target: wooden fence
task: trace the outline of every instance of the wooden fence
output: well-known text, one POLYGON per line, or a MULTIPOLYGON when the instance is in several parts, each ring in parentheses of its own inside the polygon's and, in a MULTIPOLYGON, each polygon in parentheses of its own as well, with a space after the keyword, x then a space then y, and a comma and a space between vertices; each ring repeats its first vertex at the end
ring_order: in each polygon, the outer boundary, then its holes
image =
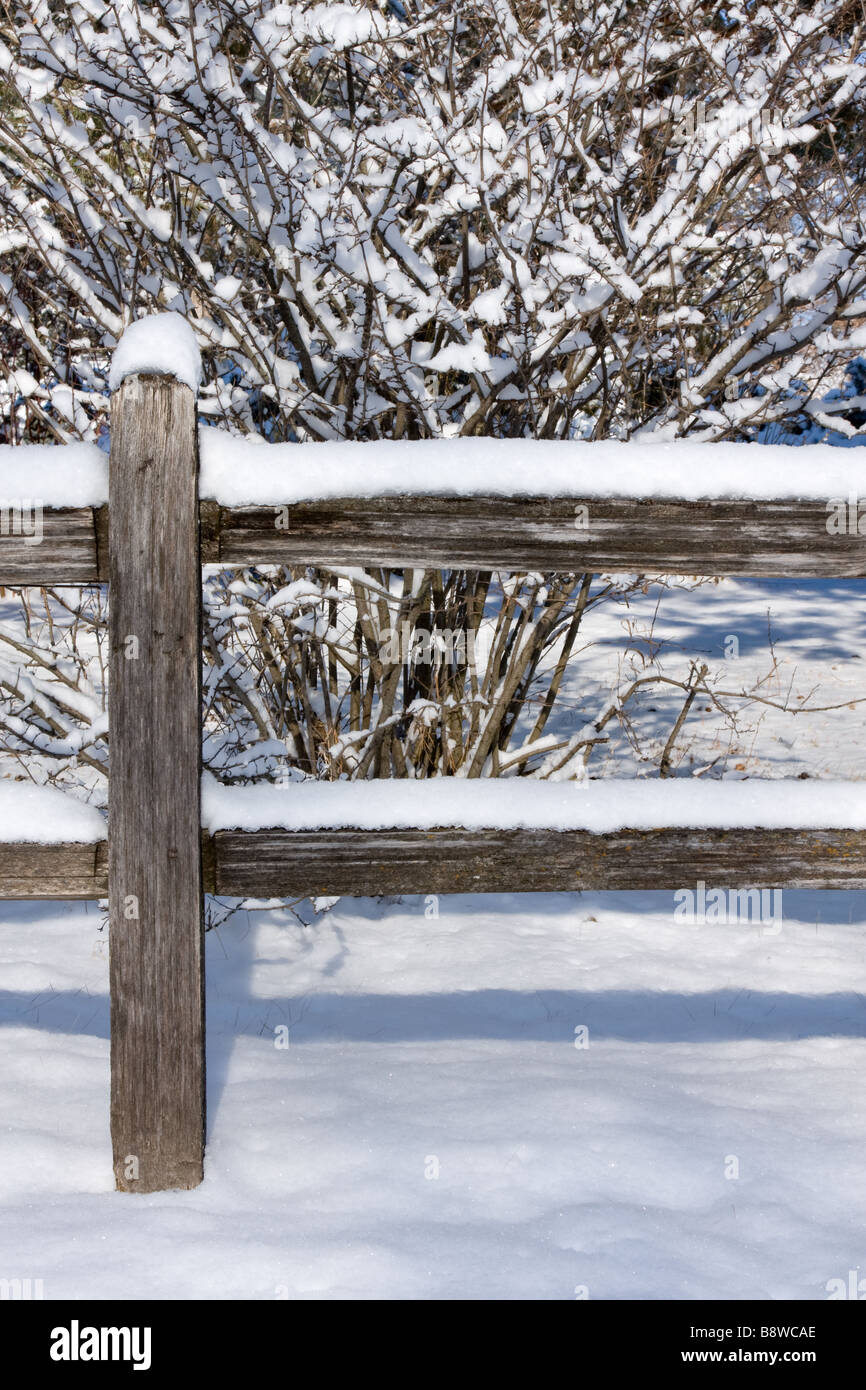
POLYGON ((591 534, 573 526, 578 498, 423 497, 351 498, 292 504, 289 530, 275 527, 273 507, 226 507, 198 498, 196 403, 191 389, 166 375, 129 376, 113 395, 109 507, 46 510, 39 546, 14 535, 0 537, 0 583, 56 585, 109 581, 111 765, 108 844, 0 844, 0 898, 109 898, 111 1016, 112 1138, 117 1188, 141 1192, 196 1185, 202 1178, 205 1116, 203 892, 240 896, 667 888, 700 879, 719 886, 866 887, 866 830, 673 829, 595 834, 587 831, 413 830, 201 831, 201 565, 262 563, 490 568, 530 570, 866 577, 866 535, 828 535, 826 506, 815 500, 726 501, 586 500, 593 510, 591 534))

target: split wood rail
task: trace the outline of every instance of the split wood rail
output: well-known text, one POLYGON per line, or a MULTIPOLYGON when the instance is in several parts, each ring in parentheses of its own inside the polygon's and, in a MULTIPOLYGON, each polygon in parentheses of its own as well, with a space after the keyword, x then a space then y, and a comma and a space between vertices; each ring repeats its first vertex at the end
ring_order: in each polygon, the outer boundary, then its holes
POLYGON ((0 536, 0 583, 10 586, 109 583, 111 769, 108 843, 96 844, 0 844, 0 898, 109 898, 111 1019, 111 1122, 117 1187, 140 1192, 197 1185, 203 1174, 205 1107, 203 892, 242 896, 663 888, 700 879, 722 886, 866 887, 866 832, 853 830, 700 830, 687 827, 597 835, 587 831, 419 830, 201 831, 201 565, 262 563, 488 568, 572 572, 609 571, 758 576, 866 577, 866 535, 828 535, 824 504, 792 497, 768 501, 672 501, 591 498, 592 531, 574 529, 576 498, 410 496, 301 502, 291 506, 289 530, 275 527, 273 507, 227 507, 198 497, 196 402, 193 390, 166 374, 128 376, 113 396, 109 507, 46 509, 39 546, 13 535, 0 536))

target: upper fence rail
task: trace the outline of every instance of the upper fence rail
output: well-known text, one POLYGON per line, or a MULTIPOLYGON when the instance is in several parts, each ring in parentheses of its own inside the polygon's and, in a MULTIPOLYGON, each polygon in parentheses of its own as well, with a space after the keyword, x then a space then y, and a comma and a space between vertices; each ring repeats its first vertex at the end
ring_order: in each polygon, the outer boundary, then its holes
MULTIPOLYGON (((345 463, 346 445, 258 445, 207 428, 200 431, 204 458, 199 506, 201 563, 231 566, 258 564, 490 569, 517 571, 677 573, 700 576, 720 575, 860 578, 866 576, 866 471, 857 450, 812 446, 780 450, 795 457, 780 469, 777 449, 758 445, 628 445, 500 440, 415 442, 414 465, 403 469, 405 447, 354 443, 354 476, 345 463), (622 463, 623 448, 633 453, 637 463, 622 463), (715 451, 721 456, 714 466, 706 458, 715 451), (390 447, 396 453, 380 466, 390 447)), ((0 450, 0 585, 89 584, 108 580, 109 508, 104 502, 108 459, 93 447, 86 476, 62 487, 64 450, 70 448, 70 464, 81 464, 81 445, 0 450)))

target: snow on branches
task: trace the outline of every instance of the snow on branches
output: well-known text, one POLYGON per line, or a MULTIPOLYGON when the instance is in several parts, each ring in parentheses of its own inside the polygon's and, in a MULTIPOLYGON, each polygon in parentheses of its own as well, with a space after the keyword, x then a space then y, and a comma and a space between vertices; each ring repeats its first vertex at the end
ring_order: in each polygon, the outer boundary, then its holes
POLYGON ((816 406, 847 359, 845 322, 866 315, 862 178, 863 59, 859 7, 844 0, 724 7, 686 0, 589 6, 496 0, 433 8, 415 3, 268 4, 266 0, 75 0, 70 5, 2 0, 0 32, 0 323, 7 368, 30 372, 32 389, 6 388, 36 436, 93 437, 104 408, 108 352, 129 319, 166 308, 192 317, 208 362, 204 409, 242 431, 261 430, 271 439, 406 438, 475 434, 627 438, 636 432, 740 439, 816 406))
MULTIPOLYGON (((0 441, 104 441, 111 355, 125 329, 152 314, 180 314, 191 326, 203 359, 200 414, 237 435, 276 443, 441 439, 751 440, 794 429, 855 435, 863 426, 862 397, 842 394, 844 370, 863 348, 866 317, 862 5, 842 0, 723 6, 692 0, 577 4, 572 0, 482 0, 423 6, 413 0, 275 4, 259 0, 0 0, 0 441)), ((552 718, 568 663, 580 656, 584 613, 647 588, 646 579, 426 571, 291 572, 262 568, 208 576, 205 592, 205 759, 217 776, 237 782, 277 774, 325 778, 530 775, 553 780, 581 777, 605 755, 615 730, 667 777, 683 719, 713 686, 705 665, 684 655, 673 677, 643 667, 586 700, 568 729, 552 718), (640 749, 631 714, 644 692, 666 686, 683 706, 666 740, 640 749)), ((83 769, 94 791, 104 783, 106 756, 97 600, 72 609, 49 593, 43 615, 2 627, 3 644, 27 659, 6 671, 0 702, 6 752, 40 756, 51 778, 83 769)))

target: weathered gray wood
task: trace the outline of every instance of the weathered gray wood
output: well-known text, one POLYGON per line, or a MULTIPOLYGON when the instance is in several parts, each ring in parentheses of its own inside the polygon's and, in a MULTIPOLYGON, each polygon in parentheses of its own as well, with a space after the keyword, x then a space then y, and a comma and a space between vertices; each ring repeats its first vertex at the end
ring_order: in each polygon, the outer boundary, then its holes
MULTIPOLYGON (((345 830, 311 831, 224 831, 202 836, 203 890, 227 896, 372 895, 383 893, 565 891, 581 888, 643 891, 693 886, 699 878, 716 887, 866 888, 866 832, 829 830, 716 831, 677 828, 596 836, 585 832, 420 830, 364 832, 345 830)), ((0 899, 99 898, 107 895, 107 845, 61 844, 52 845, 0 844, 0 899)))
POLYGON ((109 509, 107 505, 94 509, 93 517, 96 546, 96 579, 100 582, 108 582, 109 574, 109 509))
POLYGON ((110 479, 109 719, 111 746, 109 809, 109 881, 111 1002, 112 1136, 117 1187, 138 1192, 196 1185, 202 1178, 204 1131, 204 1019, 202 881, 200 835, 200 588, 195 401, 189 388, 168 377, 130 376, 113 398, 110 479))
POLYGON ((44 509, 41 515, 41 539, 34 544, 35 536, 28 545, 23 537, 0 532, 0 583, 5 586, 83 584, 97 582, 100 577, 97 542, 97 510, 90 508, 44 509))
POLYGON ((219 831, 214 835, 215 890, 225 896, 365 895, 402 893, 509 892, 652 889, 671 890, 704 881, 713 887, 866 888, 866 832, 829 830, 706 830, 667 828, 596 835, 587 832, 474 830, 286 831, 219 831))
POLYGON ((803 500, 698 502, 613 499, 455 497, 387 497, 375 499, 342 499, 294 504, 288 508, 288 530, 277 527, 278 507, 220 508, 218 522, 211 515, 208 559, 230 565, 276 563, 339 566, 370 565, 577 572, 639 571, 706 575, 866 577, 866 535, 828 535, 825 503, 803 500), (577 526, 583 506, 587 509, 588 529, 577 526))
MULTIPOLYGON (((290 505, 288 531, 274 525, 279 508, 227 508, 206 499, 200 504, 202 562, 235 565, 274 563, 336 565, 362 565, 591 572, 627 571, 717 575, 856 578, 866 576, 866 535, 828 535, 825 504, 803 500, 701 502, 630 500, 408 497, 307 502, 290 505), (588 507, 590 525, 586 531, 574 525, 579 505, 588 507)), ((108 508, 45 511, 42 543, 28 547, 21 537, 0 534, 0 585, 87 583, 108 579, 108 508)))
MULTIPOLYGON (((0 843, 0 900, 16 900, 69 899, 88 900, 105 899, 108 895, 108 845, 105 840, 94 844, 71 842, 41 844, 30 842, 0 843)), ((204 894, 214 892, 213 844, 209 834, 201 832, 203 887, 204 894)))
POLYGON ((93 844, 70 843, 50 844, 18 843, 0 843, 0 899, 96 899, 106 897, 108 892, 108 855, 106 841, 93 844))

